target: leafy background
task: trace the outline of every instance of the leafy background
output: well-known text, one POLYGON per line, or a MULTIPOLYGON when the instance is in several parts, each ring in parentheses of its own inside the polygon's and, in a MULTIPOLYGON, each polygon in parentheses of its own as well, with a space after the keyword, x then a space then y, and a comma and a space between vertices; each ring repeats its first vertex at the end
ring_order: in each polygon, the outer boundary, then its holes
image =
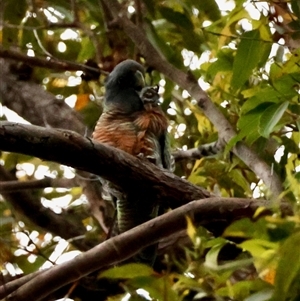
MULTIPOLYGON (((229 121, 238 131, 237 136, 230 141, 222 154, 202 158, 196 161, 184 160, 177 163, 175 173, 223 197, 259 197, 269 199, 271 193, 249 167, 230 153, 231 148, 240 141, 244 141, 268 163, 279 176, 294 210, 294 216, 283 217, 279 214, 260 216, 253 220, 245 219, 232 224, 219 238, 212 237, 204 228, 196 229, 188 222, 188 233, 193 245, 178 256, 174 254, 165 257, 165 270, 155 272, 148 267, 123 266, 105 272, 98 277, 124 278, 123 287, 131 294, 130 301, 144 298, 135 290, 142 287, 156 300, 299 300, 299 289, 300 258, 298 250, 300 243, 299 228, 300 166, 299 162, 300 96, 300 4, 299 0, 283 1, 237 1, 188 0, 182 1, 138 0, 122 2, 123 12, 135 23, 142 27, 147 37, 160 53, 177 68, 191 72, 229 121), (229 247, 243 249, 236 257, 222 260, 222 256, 229 247)), ((109 73, 117 63, 127 58, 144 61, 136 46, 110 18, 108 10, 101 1, 85 0, 70 1, 2 0, 1 5, 2 25, 0 30, 1 50, 17 50, 26 55, 84 64, 92 61, 109 73)), ((3 193, 0 202, 1 227, 0 252, 2 274, 29 273, 79 254, 77 248, 52 232, 38 227, 12 204, 3 193)), ((88 80, 83 80, 82 71, 61 71, 54 68, 43 68, 15 60, 10 66, 11 72, 18 75, 18 80, 39 84, 59 101, 68 104, 84 122, 89 133, 100 115, 104 92, 104 74, 96 79, 86 74, 88 80)), ((148 80, 159 84, 163 108, 169 119, 172 148, 185 150, 216 141, 219 134, 187 92, 154 69, 148 80)), ((85 227, 87 239, 103 241, 104 235, 96 220, 90 216, 82 188, 73 182, 70 187, 37 189, 29 192, 45 206, 57 213, 70 213, 85 227)), ((3 168, 16 176, 19 181, 32 181, 47 177, 72 180, 75 175, 73 169, 50 162, 43 162, 34 157, 2 152, 0 161, 3 168)), ((0 99, 3 103, 1 120, 17 120, 1 95, 0 99)), ((109 300, 122 300, 123 294, 109 300)), ((18 111, 18 116, 28 119, 18 111)))

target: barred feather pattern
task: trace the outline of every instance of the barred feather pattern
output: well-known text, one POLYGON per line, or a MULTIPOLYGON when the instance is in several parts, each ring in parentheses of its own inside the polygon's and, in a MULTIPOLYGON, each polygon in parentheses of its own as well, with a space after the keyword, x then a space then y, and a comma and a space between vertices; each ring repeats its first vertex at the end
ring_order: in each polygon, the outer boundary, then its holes
MULTIPOLYGON (((137 156, 143 160, 148 160, 153 163, 162 168, 171 169, 172 162, 169 147, 168 135, 167 131, 168 125, 168 121, 157 102, 157 91, 153 95, 154 99, 148 92, 151 87, 147 87, 145 91, 147 94, 147 101, 145 101, 143 109, 131 114, 125 114, 119 106, 111 107, 101 115, 93 134, 93 139, 100 142, 120 149, 132 155, 137 156)), ((140 190, 130 195, 116 187, 110 182, 107 186, 109 191, 117 200, 116 204, 117 210, 117 232, 122 233, 157 216, 158 214, 158 205, 154 203, 156 196, 145 195, 142 200, 140 190)), ((143 263, 152 264, 155 257, 156 246, 150 246, 135 256, 135 260, 143 263)))

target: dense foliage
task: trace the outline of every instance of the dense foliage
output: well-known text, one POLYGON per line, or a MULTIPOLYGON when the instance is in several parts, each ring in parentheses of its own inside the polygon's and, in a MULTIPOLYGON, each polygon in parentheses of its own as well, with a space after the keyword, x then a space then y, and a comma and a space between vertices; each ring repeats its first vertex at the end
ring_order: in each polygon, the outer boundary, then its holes
MULTIPOLYGON (((115 1, 75 0, 66 1, 4 0, 0 2, 0 52, 1 72, 0 81, 1 120, 25 122, 45 127, 59 127, 74 130, 83 135, 90 135, 102 109, 105 76, 122 60, 132 58, 142 63, 148 71, 147 82, 160 85, 161 105, 170 120, 169 131, 173 150, 186 150, 209 144, 219 139, 227 143, 223 152, 195 159, 191 157, 177 161, 175 174, 223 198, 262 198, 270 202, 273 212, 259 208, 254 216, 233 222, 223 233, 213 234, 187 218, 188 242, 160 256, 156 271, 146 266, 134 264, 120 266, 101 272, 98 276, 66 287, 44 301, 66 296, 76 300, 98 300, 110 296, 108 300, 132 300, 272 300, 300 300, 300 257, 299 253, 300 237, 299 203, 300 199, 300 101, 300 4, 298 0, 261 1, 249 0, 190 0, 176 1, 148 0, 120 1, 119 17, 128 19, 140 29, 144 39, 150 41, 159 55, 169 64, 186 73, 187 77, 195 78, 237 133, 230 139, 223 138, 218 131, 221 121, 200 107, 187 87, 183 87, 166 72, 156 69, 145 49, 132 38, 115 16, 115 1), (270 170, 266 177, 277 176, 283 185, 275 192, 255 170, 266 163, 270 170), (242 142, 256 154, 258 159, 250 164, 232 150, 242 142), (288 202, 292 213, 288 216, 282 215, 279 208, 280 202, 288 202), (99 290, 106 291, 102 296, 93 293, 99 290), (111 284, 117 279, 122 279, 118 286, 111 284), (10 85, 18 87, 12 95, 10 85)), ((54 162, 44 161, 32 156, 2 151, 0 159, 0 234, 0 267, 2 271, 0 282, 5 292, 5 283, 17 278, 16 274, 26 275, 45 267, 50 267, 78 254, 105 240, 105 227, 102 216, 92 203, 96 187, 90 188, 99 180, 82 173, 76 175, 74 169, 54 162), (63 228, 58 227, 60 220, 54 220, 54 214, 67 222, 63 228)))

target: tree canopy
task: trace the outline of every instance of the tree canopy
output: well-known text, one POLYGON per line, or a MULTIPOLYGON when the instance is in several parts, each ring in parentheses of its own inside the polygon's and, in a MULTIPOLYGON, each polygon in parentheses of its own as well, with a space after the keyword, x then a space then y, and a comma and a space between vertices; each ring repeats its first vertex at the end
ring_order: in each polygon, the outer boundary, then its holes
POLYGON ((299 217, 300 185, 300 5, 298 0, 261 1, 249 0, 186 0, 182 1, 142 0, 127 1, 109 0, 71 0, 67 1, 1 0, 0 5, 0 139, 0 299, 9 300, 130 300, 255 300, 290 301, 300 299, 299 217), (131 58, 141 63, 147 71, 146 81, 150 85, 159 85, 161 105, 169 120, 169 133, 176 166, 174 174, 160 169, 153 164, 91 140, 91 133, 102 111, 105 78, 119 62, 131 58), (99 176, 138 196, 149 195, 165 209, 165 214, 117 236, 107 238, 114 214, 112 203, 103 193, 99 176), (145 247, 158 242, 157 259, 153 267, 135 263, 122 263, 145 247))

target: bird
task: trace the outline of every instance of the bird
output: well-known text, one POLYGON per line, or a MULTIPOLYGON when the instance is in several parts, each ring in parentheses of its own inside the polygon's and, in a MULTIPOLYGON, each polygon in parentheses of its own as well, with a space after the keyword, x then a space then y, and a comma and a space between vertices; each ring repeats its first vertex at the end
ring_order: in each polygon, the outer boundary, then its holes
MULTIPOLYGON (((145 83, 145 71, 143 66, 139 63, 133 60, 125 60, 117 65, 108 76, 105 83, 105 92, 103 112, 96 124, 92 137, 95 141, 109 145, 122 150, 142 160, 147 160, 161 168, 171 170, 172 168, 172 158, 170 152, 168 129, 169 121, 159 105, 159 99, 158 86, 147 86, 145 83)), ((150 196, 145 196, 141 197, 140 192, 135 193, 122 191, 111 183, 107 183, 108 191, 116 201, 116 209, 117 213, 116 224, 117 232, 122 233, 157 216, 158 212, 158 205, 154 203, 150 196)), ((135 257, 136 261, 152 265, 155 258, 155 247, 148 247, 135 257)))

